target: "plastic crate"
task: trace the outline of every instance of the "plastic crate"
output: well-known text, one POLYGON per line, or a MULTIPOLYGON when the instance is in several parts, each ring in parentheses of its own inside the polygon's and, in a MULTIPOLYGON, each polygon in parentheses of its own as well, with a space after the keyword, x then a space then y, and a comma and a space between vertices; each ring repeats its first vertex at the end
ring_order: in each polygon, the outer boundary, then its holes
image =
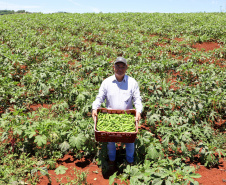
MULTIPOLYGON (((101 142, 116 142, 131 143, 135 142, 135 140, 137 135, 138 129, 138 123, 137 121, 135 122, 134 120, 134 125, 136 129, 136 131, 134 132, 114 132, 98 131, 96 128, 98 120, 98 118, 94 120, 94 125, 95 137, 96 141, 101 142)), ((124 114, 125 112, 129 114, 134 114, 135 117, 136 115, 136 111, 135 109, 121 110, 113 109, 99 108, 98 110, 97 108, 97 113, 101 112, 105 113, 114 114, 124 114)))

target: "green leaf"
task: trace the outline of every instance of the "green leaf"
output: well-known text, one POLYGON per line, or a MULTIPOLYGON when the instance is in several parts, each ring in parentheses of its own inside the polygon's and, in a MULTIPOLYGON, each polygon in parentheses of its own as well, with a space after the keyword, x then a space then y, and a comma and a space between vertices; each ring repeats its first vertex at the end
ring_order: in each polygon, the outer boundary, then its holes
POLYGON ((35 130, 31 129, 29 130, 25 130, 25 134, 28 135, 28 136, 30 140, 33 136, 37 135, 36 134, 35 130))
POLYGON ((201 111, 203 109, 203 105, 200 103, 199 102, 198 107, 201 111))
POLYGON ((47 142, 47 137, 44 135, 40 136, 42 135, 38 135, 37 137, 36 135, 34 142, 36 142, 38 146, 41 146, 46 144, 47 142))
POLYGON ((38 170, 37 168, 33 168, 31 171, 31 174, 32 176, 39 171, 38 170))
POLYGON ((169 136, 167 135, 164 137, 166 138, 162 137, 165 139, 163 139, 162 143, 164 147, 167 147, 169 143, 169 136))
POLYGON ((211 154, 208 154, 207 159, 208 162, 211 162, 213 159, 211 154))
POLYGON ((194 181, 193 184, 195 185, 199 185, 199 182, 198 181, 194 181))
POLYGON ((65 141, 59 145, 59 147, 62 152, 66 152, 70 147, 70 146, 67 141, 65 141))
POLYGON ((68 168, 65 168, 67 167, 60 165, 62 166, 60 166, 57 168, 56 169, 54 172, 58 175, 61 174, 65 174, 68 168))
POLYGON ((77 137, 73 136, 69 139, 69 142, 72 147, 76 147, 79 151, 81 148, 84 144, 86 140, 86 138, 83 134, 79 133, 77 137))
POLYGON ((151 144, 148 148, 148 153, 147 154, 149 158, 153 159, 157 159, 159 156, 159 154, 155 147, 152 145, 151 144))
POLYGON ((152 182, 153 185, 160 185, 164 182, 163 181, 161 178, 156 178, 158 179, 154 179, 152 182))
POLYGON ((84 102, 86 99, 84 95, 83 94, 79 94, 77 98, 77 101, 80 102, 84 102))
POLYGON ((194 178, 199 178, 203 177, 199 174, 197 173, 193 173, 189 175, 189 177, 194 178))
POLYGON ((109 185, 112 185, 114 182, 114 180, 116 177, 117 172, 114 173, 114 174, 109 177, 109 185))
POLYGON ((181 148, 182 152, 186 152, 186 147, 184 143, 185 142, 181 142, 181 148))
POLYGON ((39 169, 42 175, 47 175, 48 174, 48 170, 47 167, 40 167, 39 169))
POLYGON ((22 130, 21 129, 17 127, 18 128, 14 128, 13 134, 15 135, 19 134, 17 135, 20 135, 22 134, 22 130))
POLYGON ((137 167, 133 166, 132 165, 130 172, 130 176, 137 177, 138 178, 142 178, 143 176, 143 175, 139 170, 137 167))

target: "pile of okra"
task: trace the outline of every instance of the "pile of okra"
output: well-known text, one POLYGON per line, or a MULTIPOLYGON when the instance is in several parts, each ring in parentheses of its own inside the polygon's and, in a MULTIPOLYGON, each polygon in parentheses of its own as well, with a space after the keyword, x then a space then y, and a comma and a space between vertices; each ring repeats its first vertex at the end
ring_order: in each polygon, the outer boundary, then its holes
POLYGON ((126 114, 111 114, 99 112, 98 115, 97 129, 98 131, 115 132, 136 132, 135 125, 135 119, 134 115, 125 113, 126 114))

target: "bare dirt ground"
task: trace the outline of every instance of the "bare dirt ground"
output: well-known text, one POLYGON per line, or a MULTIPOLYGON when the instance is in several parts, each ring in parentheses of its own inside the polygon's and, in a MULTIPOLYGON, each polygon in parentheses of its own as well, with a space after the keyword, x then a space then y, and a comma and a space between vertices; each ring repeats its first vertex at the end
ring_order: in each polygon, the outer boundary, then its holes
MULTIPOLYGON (((74 174, 75 170, 74 170, 76 167, 77 172, 88 172, 86 181, 87 179, 88 184, 97 185, 109 185, 109 176, 107 175, 103 175, 101 168, 87 159, 75 160, 72 155, 68 154, 58 161, 58 165, 62 165, 68 168, 65 174, 61 175, 56 175, 54 171, 55 170, 49 170, 52 182, 51 184, 54 185, 65 184, 71 180, 75 179, 76 175, 74 174)), ((195 166, 197 170, 196 173, 199 173, 202 177, 198 179, 194 179, 197 181, 202 185, 226 185, 226 158, 222 159, 221 157, 219 166, 212 168, 209 169, 202 165, 192 163, 191 166, 195 166)), ((40 178, 40 182, 37 184, 42 185, 46 185, 50 184, 48 178, 44 176, 40 178)), ((118 180, 117 183, 120 184, 126 184, 118 180)))

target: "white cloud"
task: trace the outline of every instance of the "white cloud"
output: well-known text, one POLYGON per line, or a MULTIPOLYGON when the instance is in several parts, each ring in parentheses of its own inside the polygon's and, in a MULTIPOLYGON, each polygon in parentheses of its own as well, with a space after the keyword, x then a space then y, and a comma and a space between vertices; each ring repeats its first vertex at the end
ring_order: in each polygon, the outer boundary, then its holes
POLYGON ((93 12, 97 13, 102 12, 97 8, 93 7, 91 8, 93 12))
POLYGON ((0 0, 0 9, 4 10, 4 9, 8 10, 12 10, 16 11, 20 10, 24 10, 32 12, 39 12, 48 13, 52 13, 60 11, 70 12, 74 13, 75 12, 82 13, 87 12, 91 12, 98 13, 102 11, 98 9, 98 8, 90 6, 87 6, 76 2, 76 0, 68 0, 66 1, 70 3, 69 6, 65 7, 62 10, 61 8, 63 7, 42 7, 40 4, 39 6, 30 4, 25 5, 17 3, 9 3, 6 1, 0 0))
POLYGON ((9 3, 1 1, 0 0, 0 5, 1 9, 17 10, 24 10, 31 9, 35 9, 39 8, 39 6, 29 5, 22 5, 9 3))

